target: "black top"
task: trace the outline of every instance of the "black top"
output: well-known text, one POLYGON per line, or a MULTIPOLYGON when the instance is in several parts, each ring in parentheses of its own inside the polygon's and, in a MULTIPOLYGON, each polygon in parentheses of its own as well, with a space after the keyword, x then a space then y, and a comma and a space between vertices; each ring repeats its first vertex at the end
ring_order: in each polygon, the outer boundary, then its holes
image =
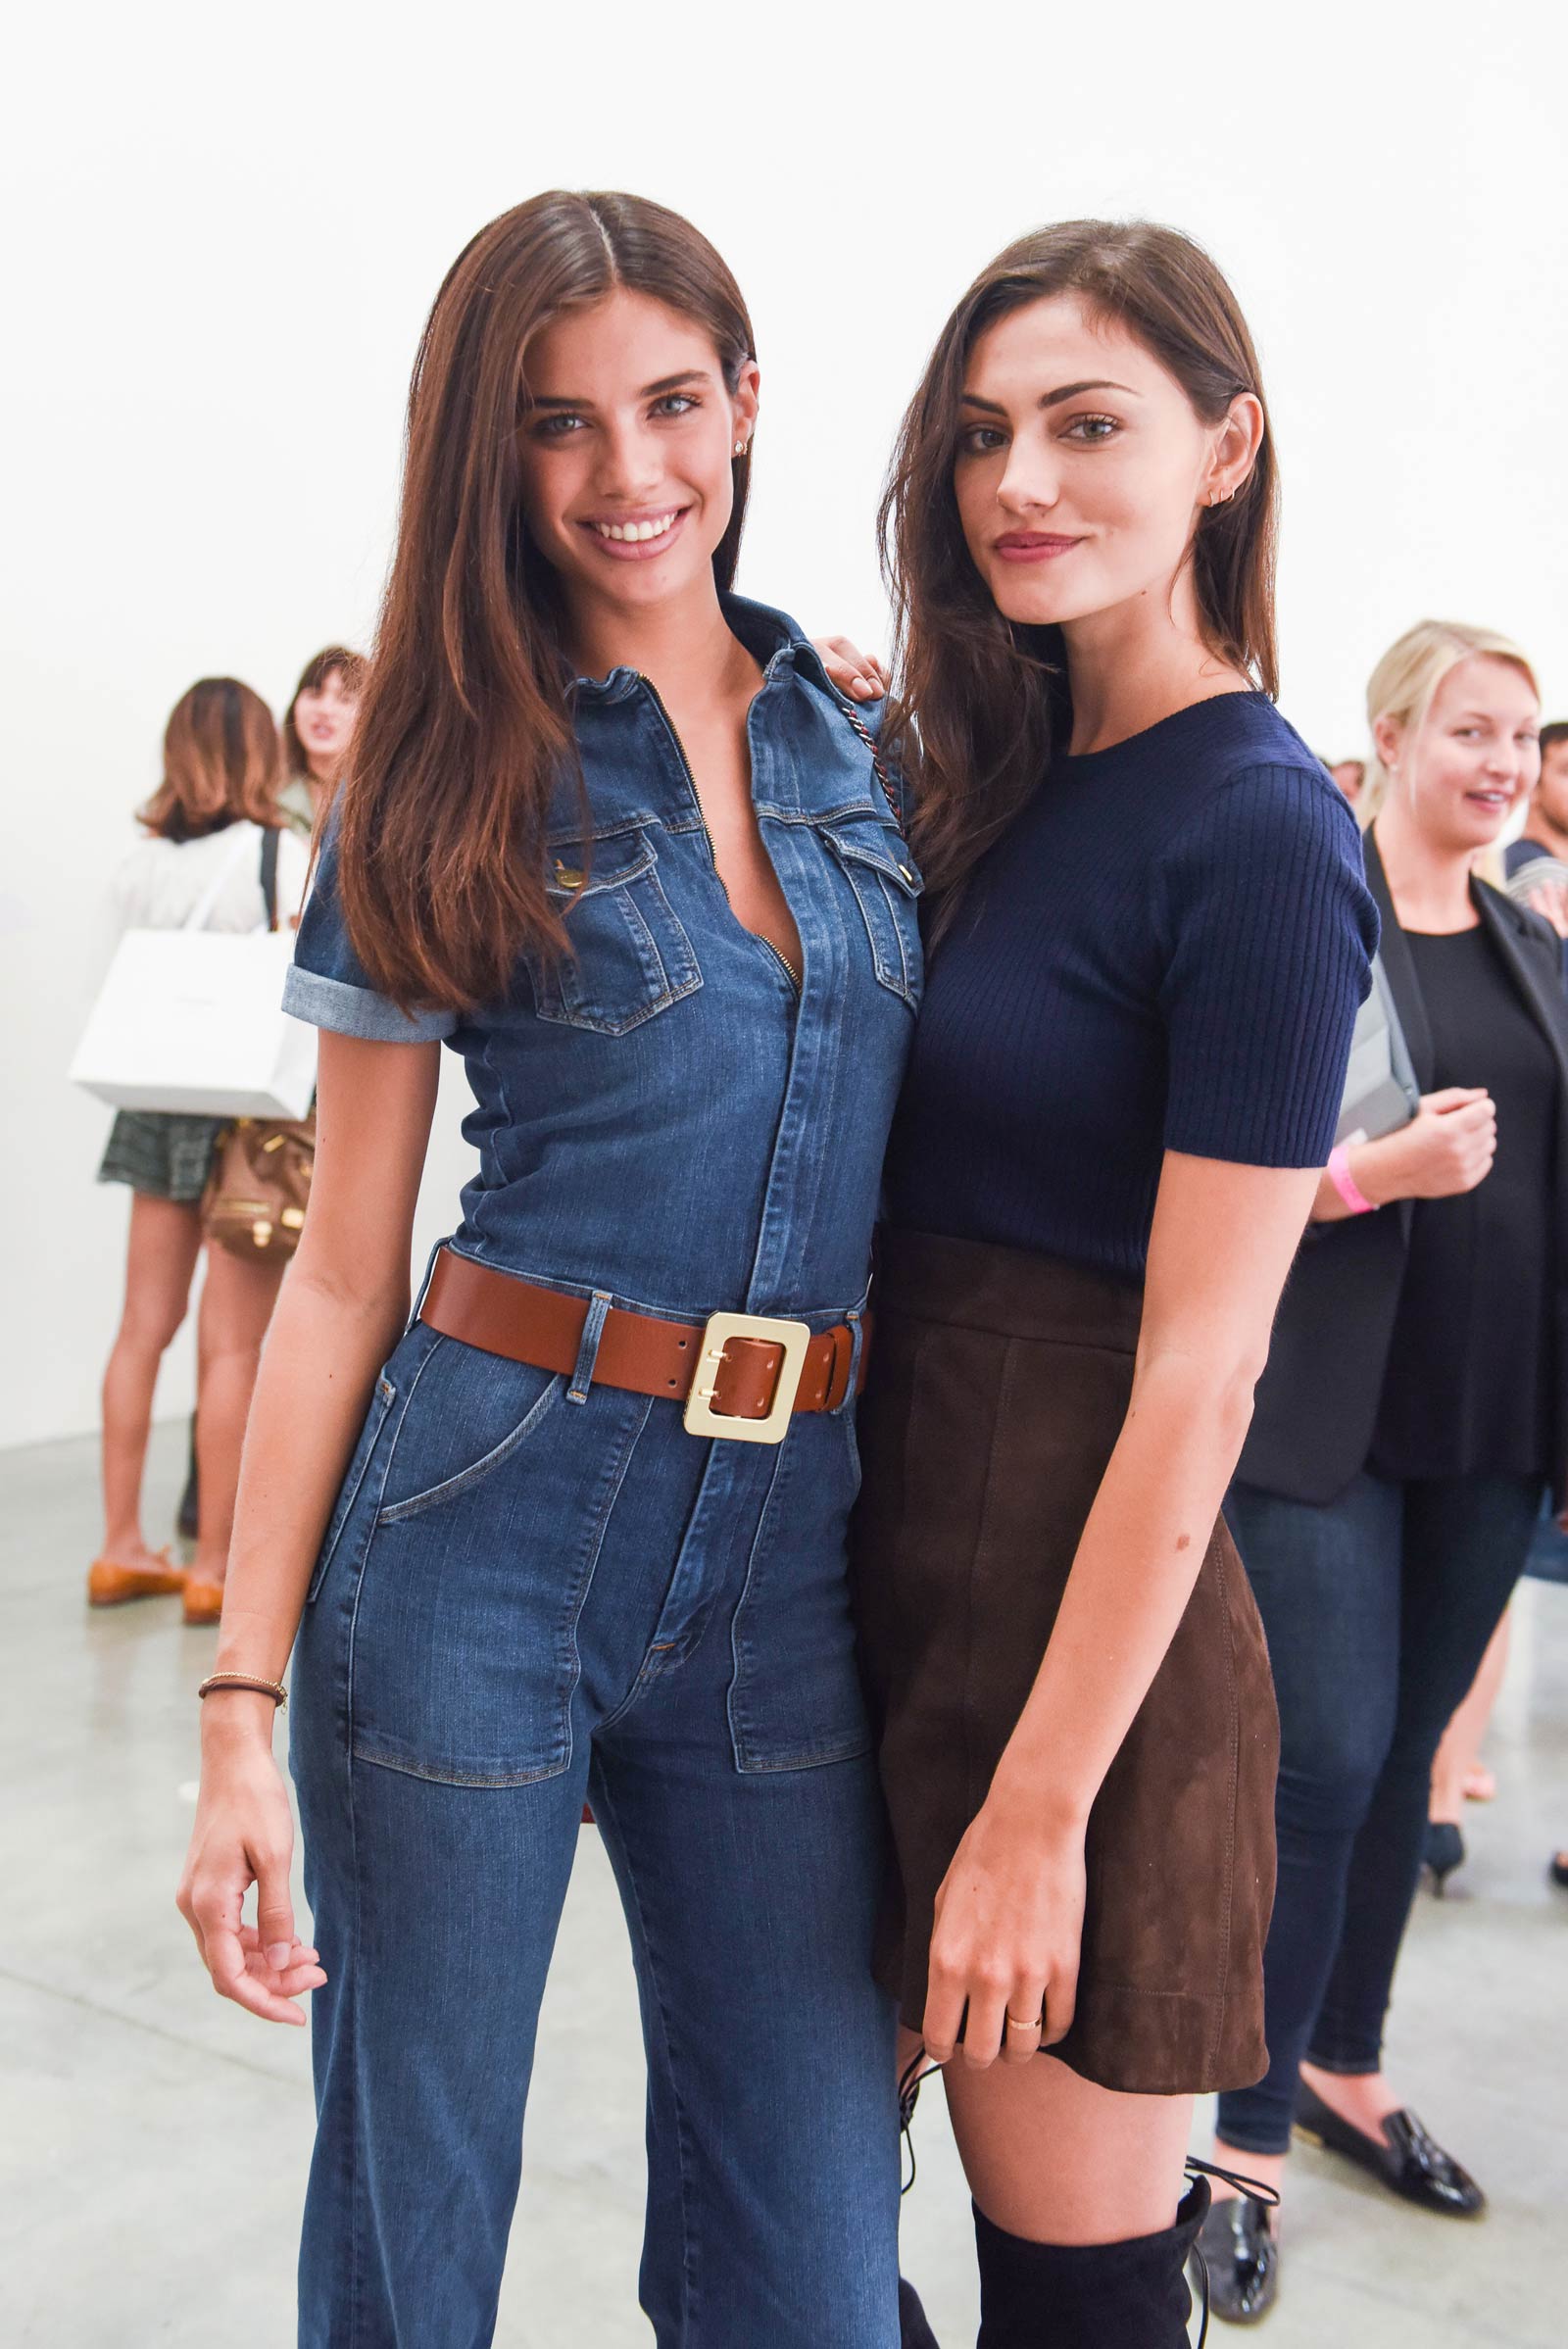
MULTIPOLYGON (((1369 1464, 1418 1202, 1404 1199, 1382 1209, 1310 1227, 1284 1292, 1237 1477, 1246 1485, 1315 1505, 1333 1502, 1369 1464)), ((1568 1497, 1568 997, 1563 988, 1558 940, 1544 920, 1487 884, 1472 880, 1471 897, 1494 954, 1518 1003, 1547 1047, 1557 1073, 1545 1110, 1556 1122, 1545 1218, 1558 1244, 1531 1273, 1546 1290, 1550 1332, 1550 1473, 1559 1503, 1568 1497)), ((1439 1086, 1436 1050, 1409 939, 1397 924, 1373 832, 1366 837, 1366 877, 1383 918, 1383 962, 1421 1092, 1439 1086)), ((1463 1071, 1469 1081, 1489 1082, 1485 1066, 1463 1071)))
POLYGON ((1365 991, 1378 929, 1353 817, 1320 764, 1264 695, 1241 692, 1197 705, 1103 752, 1054 759, 1036 796, 981 862, 934 957, 889 1161, 888 1216, 902 1227, 1054 1254, 1129 1279, 1142 1277, 1163 1150, 1283 1168, 1322 1165, 1332 1146, 1354 1014, 1365 991))
POLYGON ((1553 1050, 1521 1000, 1485 927, 1446 935, 1404 932, 1433 1042, 1434 1086, 1486 1086, 1497 1113, 1497 1150, 1491 1172, 1473 1192, 1416 1202, 1369 1466, 1382 1475, 1403 1478, 1487 1474, 1544 1475, 1550 1463, 1552 1224, 1557 1071, 1553 1050))

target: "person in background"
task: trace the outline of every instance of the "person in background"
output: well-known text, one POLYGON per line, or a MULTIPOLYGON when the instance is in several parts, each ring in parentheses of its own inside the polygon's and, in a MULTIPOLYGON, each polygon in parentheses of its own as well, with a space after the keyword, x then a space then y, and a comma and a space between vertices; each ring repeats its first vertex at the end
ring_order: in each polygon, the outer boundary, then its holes
MULTIPOLYGON (((1384 2021, 1427 1834, 1429 1781, 1440 1737, 1474 1677, 1526 1557, 1544 1486, 1564 1487, 1568 1343, 1568 1013, 1552 932, 1475 872, 1536 784, 1540 697, 1529 661, 1507 639, 1474 628, 1423 621, 1390 650, 1369 680, 1368 710, 1376 750, 1362 803, 1367 873, 1382 915, 1382 958, 1423 1097, 1415 1119, 1391 1134, 1336 1148, 1321 1178, 1310 1231, 1287 1289, 1227 1513, 1263 1616, 1280 1708, 1279 1887, 1265 1953, 1267 2077, 1219 2097, 1216 2161, 1280 2187, 1293 2126, 1431 2213, 1478 2216, 1482 2189, 1407 2110, 1381 2068, 1384 2021)), ((1255 2323, 1278 2297, 1280 2252, 1262 2199, 1245 2195, 1217 2204, 1203 2242, 1219 2317, 1255 2323)))
MULTIPOLYGON (((308 845, 313 841, 319 814, 340 778, 357 712, 367 664, 363 656, 341 646, 327 646, 307 663, 296 686, 281 728, 285 774, 275 802, 288 830, 308 845)), ((176 1529, 183 1542, 195 1542, 199 1515, 199 1476, 197 1432, 194 1414, 191 1421, 187 1481, 176 1513, 176 1529)))
MULTIPOLYGON (((218 1249, 210 1251, 197 1332, 202 1503, 194 1566, 188 1576, 145 1541, 141 1518, 141 1483, 160 1360, 184 1320, 202 1241, 199 1205, 223 1119, 122 1109, 115 1119, 97 1180, 125 1183, 132 1191, 124 1302, 102 1392, 103 1543, 88 1575, 89 1603, 102 1607, 149 1595, 183 1592, 188 1621, 215 1620, 219 1611, 242 1434, 260 1347, 279 1274, 218 1249)), ((265 920, 260 859, 265 829, 277 827, 278 736, 270 711, 257 694, 234 678, 201 679, 177 703, 165 733, 163 781, 138 816, 143 832, 116 875, 116 897, 125 927, 179 928, 210 898, 202 927, 245 933, 265 920)), ((303 897, 309 861, 302 845, 285 833, 279 842, 278 902, 293 909, 303 897)))
POLYGON ((1507 894, 1545 916, 1562 936, 1568 936, 1568 719, 1545 724, 1541 733, 1541 773, 1522 834, 1504 853, 1507 894))
POLYGON ((337 644, 323 649, 305 665, 284 717, 282 735, 286 776, 277 801, 289 827, 309 842, 328 799, 340 779, 358 712, 367 664, 363 656, 337 644))
POLYGON ((1330 775, 1351 807, 1356 805, 1365 781, 1365 762, 1358 759, 1326 762, 1330 775))

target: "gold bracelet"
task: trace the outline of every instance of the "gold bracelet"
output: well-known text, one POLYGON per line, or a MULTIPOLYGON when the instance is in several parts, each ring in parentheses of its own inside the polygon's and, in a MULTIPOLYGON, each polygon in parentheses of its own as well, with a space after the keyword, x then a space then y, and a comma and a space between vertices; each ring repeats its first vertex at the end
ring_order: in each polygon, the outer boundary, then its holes
POLYGON ((209 1676, 198 1688, 197 1697, 204 1700, 213 1691, 227 1688, 236 1688, 271 1696, 278 1711, 287 1704, 287 1691, 281 1683, 241 1673, 219 1672, 209 1676))

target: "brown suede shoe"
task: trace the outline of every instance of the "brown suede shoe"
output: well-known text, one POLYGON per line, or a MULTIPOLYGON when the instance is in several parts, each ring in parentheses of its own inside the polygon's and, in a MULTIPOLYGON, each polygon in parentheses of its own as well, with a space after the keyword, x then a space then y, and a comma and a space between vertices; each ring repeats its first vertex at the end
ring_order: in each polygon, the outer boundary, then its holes
POLYGON ((117 1605, 145 1596, 177 1594, 186 1589, 185 1571, 174 1565, 168 1547, 154 1554, 161 1563, 151 1567, 127 1567, 105 1558, 96 1559, 90 1567, 87 1582, 88 1604, 98 1607, 117 1605))
POLYGON ((220 1618, 223 1600, 224 1583, 198 1579, 193 1573, 188 1573, 183 1580, 183 1616, 186 1624, 199 1625, 217 1624, 220 1618))

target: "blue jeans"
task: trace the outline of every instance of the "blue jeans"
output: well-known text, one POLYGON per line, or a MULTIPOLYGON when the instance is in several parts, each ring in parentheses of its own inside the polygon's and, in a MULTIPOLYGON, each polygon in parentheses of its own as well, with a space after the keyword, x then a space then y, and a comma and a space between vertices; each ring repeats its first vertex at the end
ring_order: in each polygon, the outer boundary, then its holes
POLYGON ((511 2220, 539 2004, 587 1796, 617 1879, 632 1943, 648 2060, 649 2187, 640 2296, 663 2349, 893 2349, 897 2341, 898 2160, 893 2011, 868 1972, 884 1830, 855 1663, 843 1569, 843 1524, 858 1473, 850 1412, 798 1420, 778 1450, 689 1437, 675 1405, 597 1385, 574 1404, 564 1380, 476 1352, 415 1323, 386 1366, 328 1533, 296 1652, 292 1738, 315 1931, 328 1979, 312 2015, 319 2122, 301 2252, 301 2349, 477 2349, 490 2342, 511 2220))
POLYGON ((1396 1959, 1420 1872, 1433 1759, 1449 1718, 1466 1693, 1525 1560, 1542 1495, 1542 1480, 1505 1475, 1399 1483, 1362 1473, 1335 1502, 1320 1507, 1236 1485, 1224 1511, 1250 1576, 1268 1638, 1281 1722, 1281 1762, 1277 1791, 1278 1889, 1265 1953, 1265 2027, 1271 2067, 1259 2084, 1219 2098, 1218 2134, 1233 2147, 1272 2155, 1288 2148, 1301 2060, 1343 2075, 1376 2073, 1396 1959))

